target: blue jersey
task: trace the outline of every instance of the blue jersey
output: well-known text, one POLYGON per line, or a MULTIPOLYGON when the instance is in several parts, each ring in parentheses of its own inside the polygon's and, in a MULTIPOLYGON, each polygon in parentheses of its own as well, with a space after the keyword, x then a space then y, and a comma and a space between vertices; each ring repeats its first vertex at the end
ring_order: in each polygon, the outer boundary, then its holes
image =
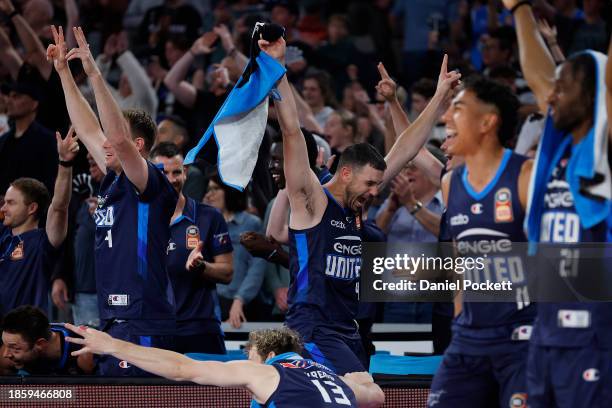
POLYGON ((177 335, 189 335, 205 333, 221 333, 220 324, 220 318, 215 311, 218 307, 218 302, 215 283, 203 279, 199 273, 192 273, 186 270, 185 266, 190 253, 201 240, 204 244, 203 255, 206 262, 213 262, 215 256, 232 252, 232 245, 230 240, 226 222, 220 212, 214 208, 204 204, 199 204, 187 197, 182 215, 171 224, 171 238, 168 249, 167 267, 174 291, 176 305, 177 335))
POLYGON ((145 191, 140 194, 124 173, 119 174, 109 171, 101 184, 98 207, 95 212, 96 230, 95 258, 96 270, 96 282, 101 320, 130 320, 137 333, 143 335, 166 335, 175 334, 175 316, 173 295, 166 269, 166 252, 170 236, 170 222, 177 200, 177 195, 161 170, 148 161, 148 178, 145 191))
POLYGON ((51 275, 58 257, 58 250, 51 245, 44 229, 39 228, 31 230, 19 235, 13 236, 10 229, 0 225, 0 312, 4 314, 19 306, 26 305, 33 305, 47 311, 51 275))
POLYGON ((291 283, 288 296, 289 308, 286 320, 288 326, 299 331, 302 336, 309 337, 306 331, 316 326, 328 326, 336 330, 355 331, 355 318, 358 308, 358 290, 361 262, 361 220, 348 209, 343 208, 325 188, 328 203, 320 223, 314 227, 302 230, 289 229, 290 263, 291 283))
POLYGON ((71 353, 80 349, 80 345, 66 341, 66 337, 74 335, 60 323, 50 323, 50 331, 59 335, 60 352, 58 360, 48 360, 40 358, 34 364, 26 365, 22 371, 30 375, 79 375, 84 374, 78 364, 78 357, 72 356, 71 353))
POLYGON ((446 215, 449 235, 456 244, 458 254, 463 256, 482 257, 486 254, 483 270, 474 269, 465 271, 465 279, 478 282, 512 280, 514 292, 517 297, 511 302, 474 302, 464 301, 462 311, 455 321, 453 342, 449 348, 450 352, 479 355, 507 351, 507 344, 511 341, 515 328, 532 323, 536 312, 525 293, 527 283, 522 255, 513 253, 512 242, 525 242, 526 237, 523 231, 524 211, 519 199, 518 181, 521 168, 526 158, 506 149, 494 179, 480 192, 475 192, 467 180, 467 168, 463 165, 454 170, 451 178, 446 215), (515 290, 519 285, 525 285, 523 290, 515 290), (473 253, 471 248, 478 248, 473 253))
POLYGON ((274 367, 280 375, 280 380, 276 389, 267 401, 263 404, 252 401, 251 408, 268 407, 280 408, 351 407, 358 407, 354 393, 351 388, 327 367, 312 360, 304 359, 295 353, 283 353, 266 362, 274 367))
MULTIPOLYGON (((545 346, 572 347, 588 346, 596 342, 601 348, 612 348, 612 303, 607 302, 553 303, 541 302, 538 307, 538 314, 533 336, 534 344, 545 346)), ((548 180, 544 200, 540 234, 540 243, 570 243, 607 242, 611 222, 610 217, 587 230, 581 225, 579 216, 576 210, 572 193, 566 180, 567 165, 572 151, 571 137, 567 137, 562 143, 566 144, 548 180)), ((561 276, 563 276, 562 265, 556 265, 561 276)), ((610 270, 608 265, 598 265, 599 268, 610 270)), ((574 261, 580 257, 574 255, 574 261)), ((585 268, 581 267, 582 273, 585 268)))

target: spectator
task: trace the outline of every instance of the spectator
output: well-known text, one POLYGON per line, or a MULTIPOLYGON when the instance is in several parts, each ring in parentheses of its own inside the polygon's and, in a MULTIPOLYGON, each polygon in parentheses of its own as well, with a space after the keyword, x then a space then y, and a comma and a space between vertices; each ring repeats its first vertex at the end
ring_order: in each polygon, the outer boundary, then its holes
POLYGON ((80 346, 66 341, 66 337, 70 337, 70 332, 61 324, 50 324, 48 318, 42 310, 36 307, 25 305, 12 310, 4 316, 2 324, 3 329, 2 336, 2 342, 6 345, 2 356, 13 362, 20 375, 73 375, 92 374, 94 370, 94 362, 92 353, 81 354, 77 357, 71 355, 72 351, 80 350, 80 346))
POLYGON ((343 151, 348 147, 355 144, 355 139, 357 135, 357 122, 355 116, 350 112, 343 110, 337 110, 330 115, 325 126, 325 133, 333 154, 337 156, 330 171, 334 173, 338 162, 343 151))
POLYGON ((327 121, 333 112, 333 108, 337 105, 335 99, 330 83, 330 75, 323 71, 319 71, 306 75, 303 84, 303 90, 302 92, 304 99, 311 109, 317 122, 321 128, 324 128, 327 121))
POLYGON ((89 171, 91 176, 92 190, 93 194, 82 202, 77 212, 75 220, 74 245, 74 268, 75 294, 72 308, 74 325, 86 325, 97 327, 100 323, 96 290, 94 253, 96 224, 93 217, 98 204, 97 194, 104 175, 92 156, 88 154, 89 171))
MULTIPOLYGON (((53 198, 48 209, 45 229, 38 227, 48 204, 49 196, 47 188, 39 181, 29 178, 20 178, 12 182, 5 195, 3 205, 0 210, 3 216, 3 224, 0 228, 0 275, 3 281, 0 294, 0 313, 4 312, 25 304, 35 305, 44 309, 47 308, 51 274, 59 253, 59 249, 66 237, 68 225, 68 208, 71 192, 72 170, 72 161, 78 151, 78 144, 72 130, 63 141, 57 132, 57 144, 60 160, 53 198)), ((56 305, 67 299, 66 283, 58 278, 53 284, 53 300, 56 305)))
POLYGON ((218 176, 214 176, 209 182, 208 190, 204 198, 205 203, 218 209, 223 215, 227 223, 231 241, 234 243, 233 266, 234 276, 228 285, 218 284, 217 289, 220 299, 222 319, 227 320, 233 327, 238 328, 247 320, 257 320, 264 319, 269 316, 270 308, 258 298, 265 272, 266 266, 265 260, 251 256, 243 245, 239 244, 241 233, 248 231, 261 231, 262 227, 260 218, 246 212, 247 204, 247 195, 225 185, 218 176))
POLYGON ((491 70, 500 66, 507 66, 512 62, 513 52, 513 48, 515 40, 515 35, 514 30, 510 27, 502 27, 490 32, 482 37, 482 59, 484 66, 484 74, 488 76, 491 70))
POLYGON ((115 34, 111 34, 106 41, 103 53, 99 55, 96 61, 103 76, 107 78, 114 58, 121 69, 121 74, 118 89, 111 86, 109 88, 121 109, 140 109, 146 112, 150 117, 156 117, 158 102, 157 96, 149 78, 145 70, 140 64, 132 52, 128 48, 127 32, 123 32, 115 34))
POLYGON ((40 102, 45 96, 43 91, 44 83, 39 74, 33 69, 23 70, 16 82, 4 87, 3 92, 8 95, 7 106, 7 113, 11 129, 0 138, 0 191, 6 191, 10 183, 20 177, 32 177, 42 182, 48 190, 52 189, 57 166, 57 148, 52 132, 39 124, 36 119, 40 102))

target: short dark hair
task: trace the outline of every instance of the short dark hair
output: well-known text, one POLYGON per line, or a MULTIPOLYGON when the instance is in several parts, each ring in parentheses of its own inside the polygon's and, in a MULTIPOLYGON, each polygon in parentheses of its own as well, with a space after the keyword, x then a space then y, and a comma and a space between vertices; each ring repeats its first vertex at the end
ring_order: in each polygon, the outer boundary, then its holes
POLYGON ((513 48, 516 37, 515 31, 512 27, 508 26, 503 26, 493 30, 489 33, 490 37, 498 40, 500 49, 503 50, 513 52, 513 48))
POLYGON ((41 214, 45 213, 48 206, 50 198, 48 190, 43 183, 36 179, 23 177, 15 180, 9 185, 20 191, 24 197, 24 201, 26 205, 30 205, 32 203, 36 203, 38 207, 35 217, 40 218, 41 214))
POLYGON ((307 73, 304 77, 304 81, 310 79, 315 80, 318 84, 322 94, 325 104, 332 107, 336 107, 337 103, 334 92, 331 85, 331 77, 329 73, 325 71, 319 70, 314 70, 307 73))
POLYGON ((378 170, 385 171, 387 166, 383 157, 370 143, 359 143, 347 147, 342 153, 338 164, 338 168, 345 166, 360 168, 369 165, 378 170))
POLYGON ((507 146, 510 141, 514 138, 518 122, 518 110, 520 106, 518 99, 509 87, 500 83, 486 78, 480 75, 474 75, 467 78, 464 82, 464 89, 473 92, 480 101, 495 106, 498 112, 500 123, 497 133, 498 140, 502 146, 507 146))
POLYGON ((427 99, 431 99, 435 93, 436 89, 436 82, 429 78, 421 78, 412 85, 411 89, 411 93, 421 95, 427 99))
POLYGON ((29 305, 25 305, 16 308, 7 313, 4 317, 2 326, 2 330, 8 333, 21 335, 31 348, 37 340, 41 338, 48 340, 52 337, 48 318, 40 308, 29 305))
POLYGON ((168 158, 172 158, 178 155, 183 155, 177 145, 171 142, 161 142, 154 147, 151 151, 149 155, 150 159, 152 160, 159 156, 168 158))
POLYGON ((244 191, 240 191, 225 184, 217 173, 212 176, 210 180, 219 185, 225 193, 225 204, 227 211, 235 213, 240 212, 246 210, 247 206, 247 193, 244 191))
POLYGON ((594 112, 595 99, 596 95, 596 66, 594 58, 588 52, 580 52, 571 55, 564 63, 568 64, 572 74, 575 80, 580 80, 581 88, 584 97, 583 102, 591 108, 586 110, 591 113, 594 112))
POLYGON ((134 109, 130 109, 123 111, 123 116, 129 123, 133 139, 140 137, 144 140, 145 145, 145 149, 148 153, 153 146, 156 136, 157 128, 155 123, 151 117, 147 113, 142 110, 134 109))
POLYGON ((265 359, 271 351, 278 355, 289 352, 301 353, 303 347, 303 343, 299 334, 295 331, 285 326, 275 329, 263 329, 250 332, 248 341, 244 351, 248 352, 252 347, 256 347, 258 354, 265 359))
POLYGON ((183 34, 171 34, 168 39, 167 42, 171 42, 174 46, 176 48, 182 51, 186 51, 189 50, 192 44, 191 40, 185 35, 183 34))

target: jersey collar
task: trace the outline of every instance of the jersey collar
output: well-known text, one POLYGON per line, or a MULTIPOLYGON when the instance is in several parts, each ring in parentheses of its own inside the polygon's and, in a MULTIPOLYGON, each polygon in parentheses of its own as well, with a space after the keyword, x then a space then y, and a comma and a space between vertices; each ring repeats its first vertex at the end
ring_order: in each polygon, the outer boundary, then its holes
POLYGON ((275 356, 265 361, 266 362, 264 363, 269 365, 280 360, 302 360, 303 358, 298 354, 294 352, 287 352, 275 356))
POLYGON ((175 220, 171 224, 171 226, 179 223, 185 219, 189 221, 193 224, 195 224, 196 216, 196 211, 197 203, 191 198, 185 196, 185 200, 186 199, 182 214, 175 220))

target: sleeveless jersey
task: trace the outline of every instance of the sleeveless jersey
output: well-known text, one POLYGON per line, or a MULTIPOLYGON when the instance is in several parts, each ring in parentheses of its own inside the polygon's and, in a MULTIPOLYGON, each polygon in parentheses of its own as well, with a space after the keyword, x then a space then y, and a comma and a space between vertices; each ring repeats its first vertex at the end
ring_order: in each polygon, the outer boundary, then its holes
POLYGON ((526 284, 527 280, 523 258, 513 250, 512 243, 527 241, 523 229, 524 211, 519 201, 518 181, 521 168, 527 158, 505 149, 502 160, 493 179, 481 192, 475 192, 469 183, 467 167, 463 165, 454 170, 451 179, 447 209, 446 213, 448 233, 456 245, 458 256, 484 258, 484 268, 467 270, 463 279, 475 282, 495 282, 512 281, 513 291, 508 302, 469 302, 469 293, 463 292, 464 299, 462 311, 455 321, 453 326, 454 336, 448 351, 476 355, 507 352, 507 347, 518 327, 531 324, 535 315, 534 305, 530 305, 526 284))
POLYGON ((263 405, 252 400, 251 408, 267 407, 272 408, 313 408, 322 407, 328 408, 358 407, 354 393, 351 388, 327 367, 312 360, 304 359, 296 353, 283 353, 266 362, 277 370, 280 376, 280 381, 275 391, 263 405))
POLYGON ((359 302, 358 297, 361 260, 361 220, 350 210, 342 207, 325 188, 328 201, 324 214, 319 224, 308 229, 300 230, 289 229, 290 263, 291 283, 288 296, 289 310, 286 319, 287 325, 305 335, 305 331, 315 326, 328 326, 336 330, 355 331, 355 318, 359 302))
MULTIPOLYGON (((567 167, 572 151, 571 136, 561 142, 566 146, 560 149, 559 157, 555 158, 557 163, 547 181, 547 188, 545 193, 541 223, 540 243, 569 243, 563 247, 571 253, 572 259, 555 258, 559 264, 554 266, 561 276, 572 278, 567 275, 568 265, 580 259, 580 248, 572 248, 572 243, 609 242, 608 236, 612 223, 610 217, 589 229, 583 227, 575 207, 573 195, 566 180, 567 167)), ((549 303, 542 302, 538 306, 538 313, 533 338, 535 344, 546 346, 571 347, 589 346, 594 343, 603 348, 612 348, 612 302, 581 302, 549 303)), ((604 256, 598 259, 595 257, 588 260, 589 266, 585 268, 584 260, 580 260, 580 279, 584 279, 584 274, 590 271, 610 274, 612 271, 604 256), (591 266, 592 261, 597 263, 591 266)), ((599 283, 610 287, 609 276, 608 281, 599 283)), ((595 277, 606 279, 606 274, 602 274, 595 277)), ((609 252, 606 257, 610 257, 609 252)))

